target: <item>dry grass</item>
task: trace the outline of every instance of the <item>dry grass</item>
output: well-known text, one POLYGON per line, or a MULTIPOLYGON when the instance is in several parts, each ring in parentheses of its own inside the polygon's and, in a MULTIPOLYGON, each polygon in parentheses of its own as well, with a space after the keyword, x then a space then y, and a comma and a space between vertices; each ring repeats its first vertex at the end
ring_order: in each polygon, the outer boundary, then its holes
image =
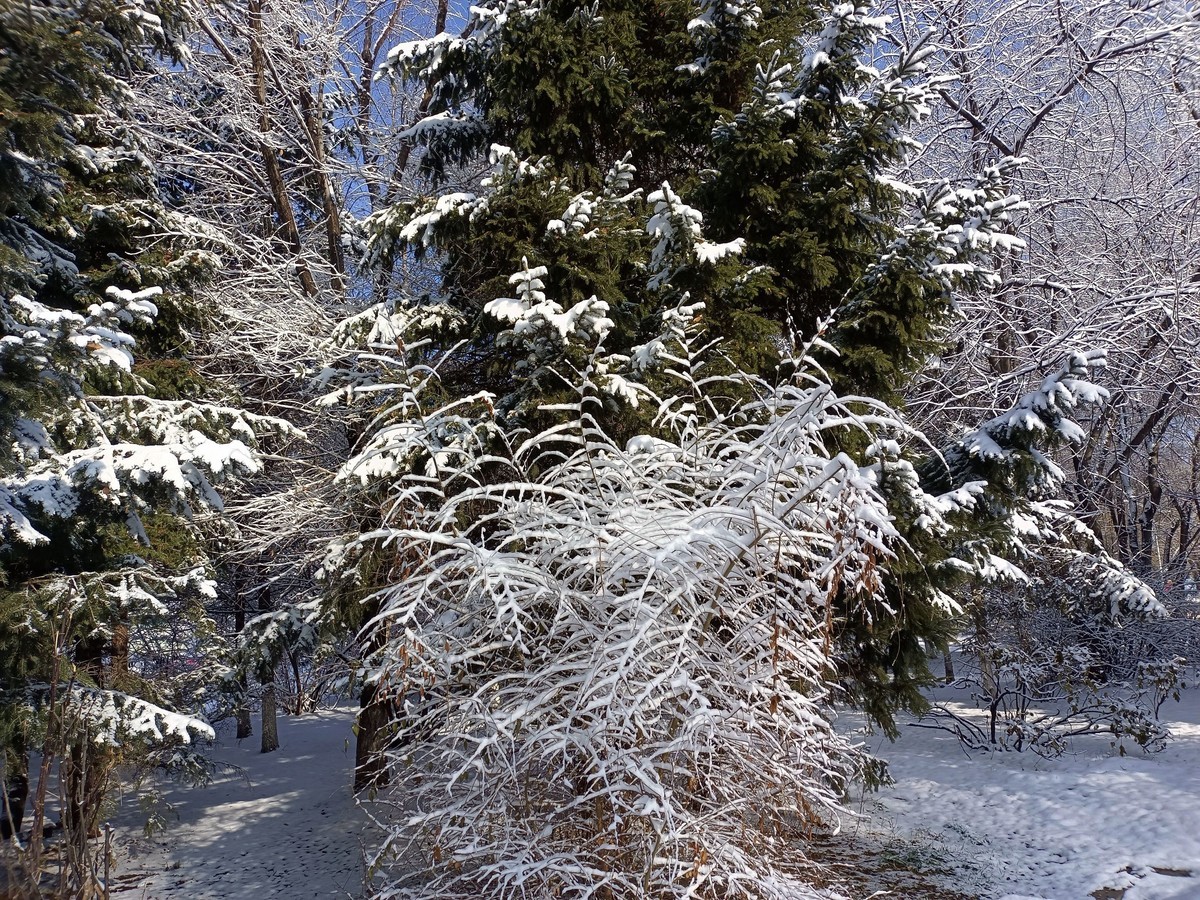
POLYGON ((978 900, 978 895, 947 886, 955 879, 952 868, 940 854, 911 847, 890 846, 873 839, 842 834, 814 836, 806 849, 814 864, 814 882, 823 887, 836 888, 852 897, 891 896, 905 900, 978 900))

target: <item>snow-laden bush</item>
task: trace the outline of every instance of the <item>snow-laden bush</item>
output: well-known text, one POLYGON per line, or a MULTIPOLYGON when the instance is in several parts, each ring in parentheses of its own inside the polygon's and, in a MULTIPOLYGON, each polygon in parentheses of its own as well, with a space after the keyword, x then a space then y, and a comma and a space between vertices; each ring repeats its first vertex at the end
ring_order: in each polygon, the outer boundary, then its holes
POLYGON ((374 863, 382 897, 816 897, 800 875, 796 839, 816 823, 834 817, 846 785, 865 765, 862 750, 832 727, 834 598, 877 598, 894 531, 872 468, 862 468, 836 447, 899 423, 865 403, 850 406, 810 373, 775 389, 748 376, 703 379, 682 311, 667 314, 673 346, 662 347, 680 389, 660 403, 655 432, 618 444, 596 423, 602 396, 592 367, 573 375, 574 400, 553 406, 559 423, 514 443, 496 426, 488 394, 426 411, 416 381, 391 410, 398 424, 382 429, 343 473, 402 459, 386 524, 336 551, 340 568, 356 557, 389 558, 394 582, 380 593, 377 627, 390 635, 371 676, 394 698, 399 713, 389 755, 395 777, 381 811, 389 837, 374 863), (760 397, 724 415, 710 398, 749 390, 760 397))
POLYGON ((1160 716, 1163 705, 1191 680, 1191 647, 1186 638, 1195 623, 1168 615, 1171 611, 1156 600, 1145 608, 1119 602, 1148 588, 1101 554, 1088 559, 1089 577, 1081 576, 1070 563, 1055 567, 1044 560, 1041 574, 1025 586, 1008 584, 979 591, 972 604, 973 626, 960 645, 967 655, 957 666, 957 685, 968 688, 983 717, 967 716, 938 703, 922 724, 948 729, 969 749, 1032 751, 1044 756, 1057 756, 1070 749, 1073 738, 1091 734, 1105 735, 1122 754, 1135 746, 1150 753, 1164 748, 1172 735, 1160 716))

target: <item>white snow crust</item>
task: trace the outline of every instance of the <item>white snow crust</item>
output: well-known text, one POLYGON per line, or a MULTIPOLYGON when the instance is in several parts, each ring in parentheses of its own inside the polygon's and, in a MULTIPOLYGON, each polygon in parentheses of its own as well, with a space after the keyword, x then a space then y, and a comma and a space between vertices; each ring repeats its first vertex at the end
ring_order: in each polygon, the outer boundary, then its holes
MULTIPOLYGON (((887 760, 897 783, 855 805, 862 817, 846 819, 840 841, 883 845, 894 857, 922 859, 943 871, 935 877, 951 889, 990 900, 1092 900, 1094 894, 1124 900, 1193 900, 1200 897, 1200 690, 1192 689, 1162 710, 1176 738, 1162 753, 1119 755, 1102 736, 1077 740, 1072 753, 1053 760, 1026 753, 964 754, 951 734, 904 726, 896 744, 875 735, 871 749, 887 760)), ((141 832, 144 815, 130 796, 116 820, 121 857, 115 880, 126 896, 159 900, 252 900, 359 896, 366 817, 354 805, 348 789, 353 764, 352 709, 343 709, 300 718, 280 717, 281 751, 258 754, 258 735, 238 744, 227 736, 213 756, 245 768, 245 776, 222 776, 209 788, 159 785, 179 816, 163 831, 147 839, 141 832)), ((968 698, 952 689, 937 689, 937 699, 971 709, 968 698)))
POLYGON ((122 891, 114 896, 155 900, 312 900, 361 896, 366 817, 355 805, 350 789, 354 761, 353 708, 343 708, 298 717, 279 716, 280 750, 267 754, 260 753, 259 722, 255 721, 255 736, 237 743, 227 731, 211 754, 215 759, 235 765, 245 772, 219 775, 209 787, 193 788, 165 780, 155 785, 173 810, 160 806, 168 827, 147 838, 142 831, 146 818, 134 794, 127 796, 114 822, 120 857, 113 884, 122 891))
MULTIPOLYGON (((1122 757, 1103 735, 1076 739, 1071 753, 1049 760, 1027 752, 965 755, 952 734, 904 726, 896 744, 874 737, 873 749, 888 761, 896 784, 865 799, 866 820, 849 826, 849 831, 876 835, 947 866, 946 886, 990 900, 1167 900, 1200 899, 1200 690, 1192 688, 1161 710, 1175 737, 1160 754, 1146 754, 1134 748, 1122 757)), ((976 708, 962 692, 943 687, 934 693, 958 712, 971 714, 976 708)))

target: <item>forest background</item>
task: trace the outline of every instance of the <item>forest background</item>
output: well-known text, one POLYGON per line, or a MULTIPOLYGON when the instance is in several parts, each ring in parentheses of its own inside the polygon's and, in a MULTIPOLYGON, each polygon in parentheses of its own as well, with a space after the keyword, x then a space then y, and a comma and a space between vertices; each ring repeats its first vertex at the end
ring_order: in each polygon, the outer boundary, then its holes
POLYGON ((1195 414, 1200 20, 1192 3, 906 3, 875 11, 844 4, 486 2, 468 11, 403 2, 23 2, 0 8, 0 428, 0 676, 6 835, 32 828, 8 875, 32 894, 104 895, 98 823, 114 784, 138 765, 207 777, 203 740, 222 716, 275 749, 277 708, 297 714, 342 691, 359 700, 355 789, 390 824, 371 871, 379 895, 805 896, 805 873, 790 861, 812 827, 833 821, 848 785, 886 777, 833 723, 839 708, 858 707, 890 734, 898 711, 927 712, 928 655, 962 648, 987 715, 984 727, 934 715, 967 744, 1060 753, 1074 734, 1104 731, 1128 747, 1161 748, 1160 705, 1191 672, 1200 478, 1195 414), (58 807, 63 834, 51 878, 43 828, 58 807))

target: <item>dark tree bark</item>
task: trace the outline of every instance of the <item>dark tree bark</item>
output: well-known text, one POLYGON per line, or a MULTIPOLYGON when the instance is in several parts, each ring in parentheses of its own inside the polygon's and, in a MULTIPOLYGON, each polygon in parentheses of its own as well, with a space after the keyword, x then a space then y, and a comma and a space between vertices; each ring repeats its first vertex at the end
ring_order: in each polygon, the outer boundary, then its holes
MULTIPOLYGON (((275 752, 279 747, 275 679, 274 665, 262 677, 261 716, 261 753, 275 752)), ((273 606, 270 588, 265 588, 260 592, 258 605, 260 614, 269 612, 273 606)))
POLYGON ((948 646, 943 653, 944 675, 944 684, 952 684, 955 680, 955 673, 952 654, 948 646))
POLYGON ((381 697, 375 685, 368 685, 361 691, 360 710, 357 721, 356 755, 355 760, 354 792, 385 786, 390 781, 384 752, 386 743, 385 730, 392 717, 391 704, 381 697))
POLYGON ((29 756, 23 735, 18 734, 14 738, 4 757, 4 790, 3 805, 0 809, 0 840, 6 840, 20 831, 24 816, 29 793, 29 756))
POLYGON ((342 242, 341 206, 333 184, 329 176, 329 169, 326 157, 325 138, 322 124, 309 89, 305 86, 298 90, 299 105, 310 149, 310 155, 313 166, 312 174, 319 180, 321 201, 329 260, 333 268, 332 289, 339 295, 344 294, 346 266, 342 242))
MULTIPOLYGON (((380 692, 376 684, 364 685, 360 698, 360 709, 357 720, 354 792, 383 787, 389 783, 390 777, 384 752, 387 745, 387 728, 394 718, 395 706, 390 696, 380 692)), ((385 628, 377 625, 370 632, 365 651, 367 659, 381 649, 387 638, 385 628)), ((372 620, 379 611, 377 605, 364 610, 367 621, 372 620)))
POLYGON ((278 734, 278 729, 276 703, 276 692, 273 674, 271 679, 263 683, 261 709, 262 714, 261 745, 261 753, 273 752, 278 749, 280 745, 278 734))
POLYGON ((247 681, 245 675, 240 675, 238 681, 238 689, 242 698, 235 712, 236 726, 236 739, 241 740, 252 736, 253 730, 250 706, 245 700, 248 689, 247 681))
POLYGON ((300 667, 300 656, 296 653, 288 653, 289 661, 295 685, 295 705, 293 714, 297 716, 303 715, 306 710, 306 700, 303 682, 300 667))
POLYGON ((277 152, 267 138, 274 127, 270 117, 266 86, 267 80, 267 58, 261 43, 263 0, 251 0, 246 10, 249 29, 249 44, 255 92, 259 107, 259 123, 264 139, 260 145, 264 168, 270 188, 272 203, 283 239, 296 256, 296 269, 305 293, 314 297, 318 292, 316 281, 302 255, 302 244, 287 185, 284 179, 277 152))
MULTIPOLYGON (((238 698, 235 710, 236 728, 236 739, 241 740, 249 737, 253 734, 251 711, 247 701, 248 687, 246 676, 244 672, 238 676, 237 683, 238 698)), ((236 633, 240 636, 246 624, 246 614, 245 597, 239 588, 236 594, 234 605, 234 624, 236 633)))
MULTIPOLYGON (((1163 494, 1162 484, 1158 477, 1160 458, 1159 442, 1155 441, 1150 447, 1145 476, 1146 497, 1141 514, 1139 542, 1134 562, 1137 567, 1136 571, 1140 574, 1149 573, 1154 567, 1155 532, 1155 520, 1161 507, 1163 494)), ((1166 563, 1165 557, 1159 563, 1166 563)))
POLYGON ((235 712, 236 726, 236 739, 241 740, 252 736, 253 730, 250 706, 245 700, 248 687, 246 678, 243 674, 238 680, 238 690, 242 698, 235 712))

